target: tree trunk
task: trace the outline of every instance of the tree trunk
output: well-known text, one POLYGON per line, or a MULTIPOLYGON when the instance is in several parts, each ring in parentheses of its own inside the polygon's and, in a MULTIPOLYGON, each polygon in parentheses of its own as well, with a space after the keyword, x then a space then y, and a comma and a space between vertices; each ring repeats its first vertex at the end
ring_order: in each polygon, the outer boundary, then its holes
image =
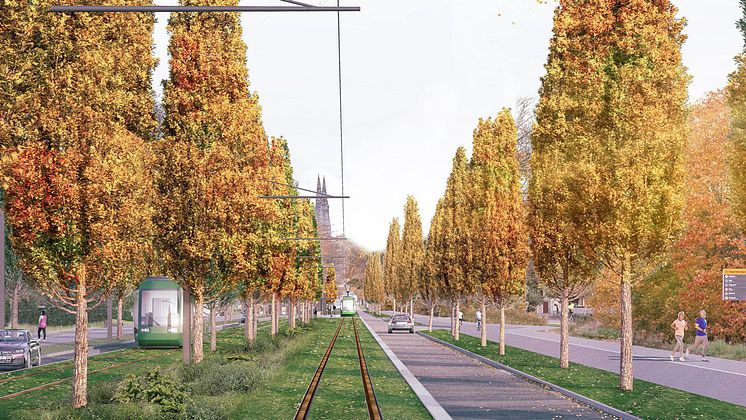
POLYGON ((561 293, 561 316, 560 320, 561 324, 560 333, 560 368, 569 368, 569 331, 568 308, 568 289, 563 289, 561 293))
POLYGON ((79 408, 87 405, 87 372, 88 350, 88 314, 86 294, 86 266, 81 264, 77 271, 78 281, 76 299, 77 297, 74 359, 73 384, 72 383, 73 399, 73 408, 79 408))
POLYGON ((460 319, 459 315, 460 307, 460 301, 458 300, 457 299, 455 309, 456 321, 456 325, 454 339, 458 341, 459 339, 460 341, 460 319))
POLYGON ((431 332, 432 332, 432 328, 434 312, 434 306, 436 305, 431 305, 430 307, 429 314, 428 331, 431 332))
POLYGON ((277 308, 276 304, 277 294, 276 292, 272 292, 271 301, 271 331, 270 329, 271 336, 275 336, 277 333, 277 321, 276 321, 278 317, 276 308, 277 308))
POLYGON ((193 333, 193 338, 192 342, 193 346, 193 352, 192 359, 194 363, 201 363, 204 357, 203 347, 204 337, 204 319, 203 314, 204 296, 202 288, 196 290, 194 298, 194 313, 195 315, 193 321, 194 326, 193 333))
POLYGON ((123 297, 119 296, 117 302, 117 330, 116 334, 117 340, 123 340, 123 297))
POLYGON ((192 298, 191 291, 184 287, 183 292, 182 318, 183 316, 182 327, 182 362, 186 365, 191 364, 191 346, 192 326, 191 328, 192 320, 192 298))
POLYGON ((622 269, 621 290, 621 335, 620 366, 620 389, 623 391, 630 391, 633 389, 632 340, 632 309, 631 286, 631 277, 630 256, 626 254, 622 269))
POLYGON ((414 298, 412 297, 410 301, 410 305, 411 317, 414 323, 414 298))
POLYGON ((214 353, 217 349, 217 307, 216 305, 211 308, 210 313, 210 351, 214 353))
POLYGON ((481 329, 480 327, 481 345, 482 347, 486 347, 487 343, 487 339, 486 316, 486 306, 484 301, 480 302, 481 318, 481 329))
POLYGON ((288 321, 288 325, 290 329, 294 329, 296 325, 296 306, 294 298, 289 300, 288 321))
POLYGON ((504 305, 500 305, 500 320, 499 343, 499 352, 500 356, 505 355, 505 310, 504 305))
POLYGON ((224 313, 223 325, 225 326, 226 324, 230 323, 232 316, 233 304, 230 304, 225 308, 224 313))
POLYGON ((19 300, 19 288, 17 284, 13 289, 13 292, 11 302, 11 320, 10 324, 12 329, 18 328, 18 322, 19 300))
POLYGON ((396 314, 397 310, 396 312, 396 299, 394 298, 392 298, 392 308, 393 314, 396 314))
POLYGON ((251 332, 252 340, 255 340, 257 337, 257 327, 258 319, 256 308, 256 304, 254 296, 252 296, 252 304, 250 309, 251 313, 251 332))
POLYGON ((455 310, 455 301, 453 300, 450 302, 452 303, 451 308, 451 315, 450 319, 451 323, 451 333, 452 337, 455 337, 455 310))

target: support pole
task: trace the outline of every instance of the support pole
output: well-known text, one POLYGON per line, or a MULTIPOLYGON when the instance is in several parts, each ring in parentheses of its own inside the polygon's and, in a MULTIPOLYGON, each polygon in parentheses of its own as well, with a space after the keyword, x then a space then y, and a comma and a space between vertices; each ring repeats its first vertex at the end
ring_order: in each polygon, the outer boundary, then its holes
POLYGON ((112 315, 113 310, 112 307, 112 296, 110 295, 107 300, 107 320, 106 324, 107 328, 107 339, 108 341, 112 341, 112 335, 113 337, 112 330, 113 323, 112 320, 113 316, 112 315))
POLYGON ((183 294, 183 298, 182 315, 183 319, 182 328, 182 349, 183 363, 187 365, 191 364, 191 316, 192 314, 191 295, 188 290, 184 289, 183 294))

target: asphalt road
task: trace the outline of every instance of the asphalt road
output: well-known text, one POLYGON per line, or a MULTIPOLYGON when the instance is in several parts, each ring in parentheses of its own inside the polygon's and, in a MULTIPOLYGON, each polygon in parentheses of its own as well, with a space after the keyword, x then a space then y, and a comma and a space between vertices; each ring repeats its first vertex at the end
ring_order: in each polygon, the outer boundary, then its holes
MULTIPOLYGON (((693 354, 684 362, 669 360, 670 351, 633 346, 633 372, 635 378, 741 405, 746 407, 746 362, 715 358, 709 358, 708 362, 701 361, 701 356, 693 354)), ((570 337, 570 361, 619 374, 619 343, 615 341, 594 340, 576 337, 570 337)), ((526 326, 506 325, 506 344, 512 346, 559 358, 559 333, 549 332, 557 326, 526 326)), ((479 337, 479 333, 474 322, 464 322, 461 333, 479 337)), ((499 324, 488 324, 488 340, 499 342, 499 324)), ((450 318, 436 317, 433 322, 434 328, 450 328, 450 318)), ((424 315, 416 315, 414 320, 427 326, 428 317, 424 315)), ((692 341, 685 343, 688 347, 692 341)))
POLYGON ((362 317, 447 412, 453 419, 552 419, 581 417, 586 418, 608 418, 604 414, 534 383, 522 379, 511 373, 485 365, 474 359, 435 343, 421 336, 404 331, 388 334, 386 322, 361 312, 362 317))

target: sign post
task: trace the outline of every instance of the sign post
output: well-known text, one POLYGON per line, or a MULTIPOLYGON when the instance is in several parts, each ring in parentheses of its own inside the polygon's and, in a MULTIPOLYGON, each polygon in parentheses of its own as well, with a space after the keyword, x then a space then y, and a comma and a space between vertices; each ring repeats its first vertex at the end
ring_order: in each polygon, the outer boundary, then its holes
POLYGON ((724 301, 746 301, 746 269, 723 269, 723 287, 722 292, 724 301))

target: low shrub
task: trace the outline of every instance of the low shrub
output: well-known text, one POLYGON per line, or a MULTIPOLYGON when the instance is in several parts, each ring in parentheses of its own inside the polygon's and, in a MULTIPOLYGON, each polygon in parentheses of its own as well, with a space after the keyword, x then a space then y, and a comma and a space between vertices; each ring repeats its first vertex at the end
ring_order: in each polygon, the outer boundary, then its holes
POLYGON ((185 404, 187 397, 184 387, 179 383, 161 373, 160 367, 156 367, 155 369, 149 372, 143 377, 138 377, 130 374, 119 386, 115 395, 115 400, 120 403, 137 402, 144 402, 158 405, 162 407, 164 411, 172 413, 181 414, 185 413, 185 404))
POLYGON ((265 367, 254 366, 253 364, 238 362, 223 365, 215 364, 201 376, 188 385, 193 394, 202 395, 215 396, 230 392, 247 392, 252 390, 263 383, 266 378, 266 371, 265 367))

